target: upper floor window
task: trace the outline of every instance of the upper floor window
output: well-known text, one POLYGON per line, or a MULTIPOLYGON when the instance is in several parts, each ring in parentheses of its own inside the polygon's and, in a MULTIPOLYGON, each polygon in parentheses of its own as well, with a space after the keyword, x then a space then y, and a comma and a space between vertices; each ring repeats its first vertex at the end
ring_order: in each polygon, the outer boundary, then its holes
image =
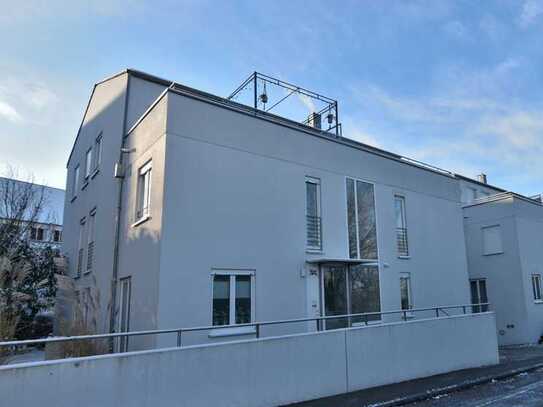
POLYGON ((482 227, 483 252, 483 255, 488 255, 499 254, 503 253, 501 230, 500 225, 493 225, 493 226, 482 227))
POLYGON ((87 258, 86 271, 87 273, 92 271, 94 262, 95 236, 95 230, 96 210, 92 210, 90 214, 88 223, 87 234, 87 258))
POLYGON ((53 233, 53 241, 56 242, 61 242, 62 238, 61 234, 62 236, 61 230, 54 230, 53 233))
POLYGON ((347 196, 348 242, 349 240, 349 254, 350 258, 357 258, 371 260, 376 260, 378 256, 374 193, 374 187, 372 184, 351 178, 347 178, 346 182, 347 196))
POLYGON ((322 247, 322 228, 321 219, 320 196, 320 180, 316 178, 306 177, 305 186, 306 184, 306 245, 308 249, 320 250, 322 247))
POLYGON ((91 148, 86 152, 85 165, 85 179, 86 179, 91 175, 92 165, 92 148, 91 148))
POLYGON ((253 294, 254 288, 254 274, 246 272, 225 272, 224 274, 220 273, 213 274, 213 289, 212 322, 213 325, 229 325, 251 323, 254 319, 254 298, 253 294))
POLYGON ((396 194, 394 198, 395 206, 396 230, 396 241, 397 245, 398 255, 402 257, 406 257, 409 256, 408 240, 407 229, 406 216, 405 201, 405 197, 396 194))
POLYGON ((533 295, 534 301, 540 301, 542 300, 541 287, 541 275, 539 274, 533 274, 532 277, 532 281, 533 295))
POLYGON ((149 161, 139 169, 138 174, 137 197, 136 216, 136 220, 139 220, 148 217, 150 214, 151 187, 152 163, 153 162, 149 161))
POLYGON ((100 133, 98 137, 97 137, 95 141, 94 152, 94 169, 98 169, 100 165, 102 157, 102 134, 100 133))
POLYGON ((76 274, 76 278, 81 276, 83 271, 84 263, 84 248, 85 232, 85 228, 86 220, 87 219, 83 218, 80 223, 80 227, 78 245, 77 257, 76 274))
POLYGON ((43 241, 44 239, 44 229, 41 227, 31 227, 30 234, 31 241, 32 240, 43 241))
POLYGON ((79 185, 80 168, 79 163, 75 168, 74 170, 72 182, 72 195, 75 196, 76 196, 78 191, 79 185))

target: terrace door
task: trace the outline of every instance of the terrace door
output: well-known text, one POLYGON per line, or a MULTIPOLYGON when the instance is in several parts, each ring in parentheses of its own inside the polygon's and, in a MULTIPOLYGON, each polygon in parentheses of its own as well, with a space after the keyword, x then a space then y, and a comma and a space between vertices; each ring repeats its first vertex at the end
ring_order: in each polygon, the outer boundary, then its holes
MULTIPOLYGON (((323 269, 323 286, 324 314, 325 316, 344 315, 348 313, 347 283, 347 265, 339 265, 337 266, 325 266, 323 269)), ((340 319, 326 319, 324 326, 328 329, 335 329, 342 328, 347 326, 347 320, 344 318, 340 319)))
MULTIPOLYGON (((131 277, 120 279, 120 296, 121 294, 120 303, 119 328, 119 332, 129 332, 130 310, 131 288, 131 277)), ((128 337, 120 337, 119 342, 119 352, 126 352, 128 348, 128 337)))

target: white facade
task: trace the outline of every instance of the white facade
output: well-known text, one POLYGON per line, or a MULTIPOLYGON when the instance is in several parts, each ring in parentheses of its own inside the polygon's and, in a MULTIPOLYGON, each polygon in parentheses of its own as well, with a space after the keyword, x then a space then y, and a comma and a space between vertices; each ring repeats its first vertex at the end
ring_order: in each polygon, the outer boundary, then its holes
MULTIPOLYGON (((115 233, 117 197, 122 184, 115 311, 116 329, 129 330, 199 326, 236 322, 275 320, 336 313, 396 310, 403 306, 420 307, 469 303, 470 298, 460 194, 457 177, 409 163, 397 156, 270 115, 262 114, 207 94, 152 77, 133 71, 128 71, 96 85, 68 164, 68 196, 65 207, 65 238, 72 274, 78 278, 78 286, 100 299, 98 331, 108 331, 112 281, 115 271, 115 233), (101 160, 85 178, 86 154, 101 137, 101 160), (84 258, 92 239, 95 262, 90 269, 79 261, 82 248, 84 258), (124 178, 115 180, 112 169, 122 155, 124 178), (312 219, 320 217, 318 239, 314 233, 308 238, 308 226, 314 231, 312 219), (353 205, 349 205, 348 193, 351 189, 360 195, 353 205), (93 227, 89 235, 89 222, 92 217, 93 227)), ((306 330, 308 325, 270 329, 269 334, 306 330)), ((132 348, 155 343, 151 339, 134 339, 129 343, 132 348)), ((250 333, 223 329, 214 335, 250 333)), ((163 344, 172 344, 176 338, 165 338, 163 344)), ((187 338, 189 342, 204 338, 187 338)))

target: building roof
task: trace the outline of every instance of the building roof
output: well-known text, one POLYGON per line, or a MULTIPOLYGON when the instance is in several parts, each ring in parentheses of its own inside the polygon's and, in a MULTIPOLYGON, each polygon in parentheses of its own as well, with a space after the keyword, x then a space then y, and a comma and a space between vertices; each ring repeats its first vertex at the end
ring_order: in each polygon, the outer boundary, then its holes
POLYGON ((511 198, 518 199, 527 203, 539 206, 543 206, 543 203, 536 197, 528 197, 512 192, 508 191, 489 196, 476 199, 472 202, 463 206, 465 208, 486 204, 488 203, 500 201, 511 198))
MULTIPOLYGON (((21 190, 29 186, 35 190, 37 197, 41 192, 41 188, 43 188, 44 206, 36 221, 40 223, 47 223, 59 225, 62 225, 63 221, 63 215, 65 194, 65 190, 38 184, 34 184, 27 182, 4 177, 0 177, 0 193, 8 183, 15 188, 21 188, 21 190)), ((0 203, 0 218, 5 217, 5 209, 0 203)))

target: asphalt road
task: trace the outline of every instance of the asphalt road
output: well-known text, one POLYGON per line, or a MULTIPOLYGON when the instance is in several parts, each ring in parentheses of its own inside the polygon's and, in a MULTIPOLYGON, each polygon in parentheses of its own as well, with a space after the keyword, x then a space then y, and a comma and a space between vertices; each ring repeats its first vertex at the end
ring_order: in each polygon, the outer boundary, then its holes
POLYGON ((435 397, 426 401, 409 404, 410 407, 454 407, 458 406, 467 407, 511 407, 515 406, 522 407, 538 407, 543 406, 543 369, 529 373, 523 373, 508 379, 497 381, 465 390, 435 397))

